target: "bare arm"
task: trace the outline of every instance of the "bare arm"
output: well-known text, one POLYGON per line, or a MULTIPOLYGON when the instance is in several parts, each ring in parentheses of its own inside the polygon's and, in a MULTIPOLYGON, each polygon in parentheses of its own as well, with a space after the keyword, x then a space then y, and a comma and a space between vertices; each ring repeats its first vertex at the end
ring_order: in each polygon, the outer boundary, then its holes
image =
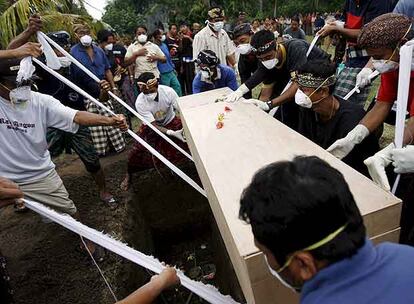
POLYGON ((114 81, 112 71, 109 69, 108 68, 105 72, 105 77, 106 79, 109 83, 112 89, 116 87, 114 81))
POLYGON ((9 44, 7 48, 8 49, 15 49, 23 45, 27 42, 28 42, 32 35, 36 34, 36 32, 41 30, 42 26, 42 22, 39 16, 38 15, 34 15, 29 18, 29 24, 27 28, 20 34, 13 39, 9 44))
POLYGON ((371 133, 375 130, 383 123, 390 112, 393 104, 392 103, 382 102, 376 102, 376 103, 372 109, 365 115, 361 122, 371 133))
POLYGON ((16 199, 23 198, 23 194, 18 185, 11 181, 5 178, 1 177, 0 178, 0 208, 1 208, 8 205, 13 204, 16 199))
POLYGON ((235 53, 234 53, 230 55, 229 55, 226 57, 228 65, 232 67, 234 67, 236 64, 235 53))
POLYGON ((410 117, 410 118, 407 123, 404 133, 404 137, 403 144, 406 145, 412 144, 414 140, 414 117, 410 117))
POLYGON ((111 126, 119 128, 123 131, 126 131, 128 128, 125 117, 122 114, 115 116, 108 117, 92 113, 85 111, 78 111, 74 118, 74 122, 80 125, 89 126, 111 126))
POLYGON ((156 124, 156 122, 152 122, 152 125, 158 129, 160 131, 165 134, 167 134, 168 129, 163 127, 156 124))
POLYGON ((42 53, 41 46, 40 44, 31 42, 28 42, 23 45, 15 49, 0 50, 0 59, 9 59, 13 58, 18 59, 28 56, 38 57, 42 53))
POLYGON ((284 93, 277 97, 272 100, 272 107, 280 106, 281 105, 285 103, 294 99, 298 86, 296 82, 293 82, 290 86, 284 93))
POLYGON ((149 304, 154 302, 154 301, 164 289, 168 288, 175 285, 179 283, 179 279, 177 276, 174 268, 167 267, 160 275, 152 277, 150 282, 145 285, 137 290, 126 298, 116 303, 117 304, 149 304))
POLYGON ((362 30, 358 29, 350 29, 339 26, 334 22, 331 22, 322 28, 318 33, 320 36, 324 37, 334 33, 339 33, 345 36, 346 38, 351 39, 357 39, 362 30))

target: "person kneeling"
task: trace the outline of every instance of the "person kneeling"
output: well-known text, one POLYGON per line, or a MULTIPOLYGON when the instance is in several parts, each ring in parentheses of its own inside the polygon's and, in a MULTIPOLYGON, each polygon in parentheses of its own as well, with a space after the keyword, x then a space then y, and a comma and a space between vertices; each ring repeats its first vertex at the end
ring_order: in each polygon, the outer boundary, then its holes
MULTIPOLYGON (((298 130, 297 131, 323 148, 327 148, 338 139, 343 137, 356 126, 365 115, 365 111, 354 103, 347 102, 340 97, 332 94, 336 81, 335 75, 336 71, 335 65, 325 60, 315 60, 306 62, 296 73, 296 81, 299 87, 295 97, 295 102, 304 109, 299 112, 298 130)), ((372 134, 359 143, 356 147, 343 161, 361 173, 369 176, 368 171, 363 162, 366 158, 376 153, 379 149, 378 139, 372 134)))
MULTIPOLYGON (((172 88, 159 84, 157 79, 153 73, 149 72, 145 72, 138 77, 137 82, 141 92, 137 98, 135 105, 137 112, 145 118, 150 123, 163 133, 173 138, 176 143, 184 149, 188 151, 188 147, 185 143, 186 141, 183 135, 183 128, 180 120, 175 114, 174 109, 178 110, 178 95, 172 88)), ((157 159, 153 158, 151 153, 143 146, 139 143, 135 143, 128 156, 128 164, 127 173, 121 185, 121 190, 127 191, 131 182, 133 173, 151 168, 161 163, 157 159)), ((147 126, 143 124, 137 134, 145 141, 164 156, 172 163, 178 163, 184 160, 185 156, 147 126)))

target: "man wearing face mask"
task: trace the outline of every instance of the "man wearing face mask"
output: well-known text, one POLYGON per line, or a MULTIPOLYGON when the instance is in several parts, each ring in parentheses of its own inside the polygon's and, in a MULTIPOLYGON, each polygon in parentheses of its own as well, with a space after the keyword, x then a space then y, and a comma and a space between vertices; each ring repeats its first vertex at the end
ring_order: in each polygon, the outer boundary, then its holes
POLYGON ((291 128, 296 129, 298 120, 298 106, 293 102, 298 86, 294 81, 287 90, 283 93, 282 92, 291 79, 293 74, 298 68, 309 60, 314 60, 318 59, 329 60, 329 55, 317 47, 313 48, 308 57, 306 55, 310 45, 305 40, 291 39, 278 44, 272 31, 262 30, 253 35, 250 43, 253 51, 260 63, 258 68, 254 74, 242 85, 234 92, 228 95, 226 100, 230 102, 234 102, 263 82, 264 84, 259 100, 248 100, 247 102, 255 104, 263 110, 268 111, 274 107, 280 106, 275 117, 291 128))
POLYGON ((153 32, 152 37, 153 42, 158 45, 166 58, 166 62, 158 62, 157 66, 160 73, 160 83, 163 85, 168 86, 174 89, 178 96, 182 96, 181 86, 176 74, 175 70, 174 65, 171 59, 170 52, 167 45, 163 42, 166 40, 166 37, 161 30, 158 29, 153 32))
MULTIPOLYGON (((399 14, 389 13, 376 18, 363 29, 358 39, 358 44, 367 49, 368 54, 373 57, 373 63, 375 67, 381 74, 381 85, 377 97, 377 101, 373 108, 368 112, 358 125, 343 138, 338 140, 331 146, 328 149, 333 155, 341 159, 350 153, 355 145, 359 143, 382 124, 388 116, 397 97, 399 72, 399 48, 410 40, 414 38, 414 32, 410 18, 399 14)), ((374 181, 386 190, 390 190, 390 186, 386 177, 384 167, 388 166, 393 160, 391 156, 394 148, 393 143, 381 151, 377 153, 375 157, 366 160, 366 164, 374 181)), ((414 124, 414 119, 412 118, 414 114, 414 66, 411 75, 407 110, 411 118, 409 119, 404 138, 404 144, 410 144, 412 141, 412 134, 410 134, 410 126, 414 124)))
POLYGON ((212 7, 208 12, 208 19, 206 22, 207 26, 201 30, 195 35, 193 45, 193 58, 197 58, 198 54, 203 50, 210 50, 214 52, 220 60, 221 63, 229 65, 230 67, 234 67, 235 63, 235 48, 234 44, 229 37, 227 33, 223 30, 224 24, 224 12, 221 8, 217 7, 212 7))
MULTIPOLYGON (((252 50, 250 43, 251 38, 254 34, 250 24, 248 23, 243 23, 234 27, 233 36, 233 40, 237 48, 236 51, 240 54, 238 64, 238 69, 242 85, 254 74, 258 67, 258 60, 252 50)), ((252 98, 251 91, 250 91, 242 96, 246 99, 252 98)))
MULTIPOLYGON (((76 59, 101 80, 101 84, 99 84, 74 64, 70 65, 70 72, 73 82, 94 97, 99 99, 106 106, 113 110, 114 108, 106 90, 111 90, 115 92, 119 91, 114 82, 111 67, 104 51, 99 47, 93 44, 89 26, 85 24, 75 24, 73 29, 79 42, 72 47, 70 51, 71 55, 76 59), (107 83, 103 83, 106 78, 107 83), (100 89, 102 85, 104 90, 100 89)), ((97 152, 100 156, 105 156, 112 148, 118 153, 122 152, 125 148, 125 142, 122 132, 110 126, 92 126, 90 129, 95 148, 97 152)), ((92 113, 108 116, 111 116, 106 111, 100 108, 92 102, 87 101, 87 110, 92 113)))
POLYGON ((300 304, 334 303, 339 304, 367 304, 371 303, 382 304, 396 303, 407 304, 414 302, 414 293, 412 289, 414 282, 414 249, 408 246, 389 243, 382 243, 376 246, 367 238, 363 220, 349 187, 341 173, 316 156, 299 156, 290 161, 276 162, 265 167, 255 174, 251 183, 243 192, 240 203, 240 218, 251 225, 256 245, 264 254, 270 271, 283 285, 300 293, 300 304))
POLYGON ((127 66, 131 64, 135 63, 134 77, 136 81, 142 73, 149 72, 154 74, 156 78, 160 78, 160 73, 157 67, 157 64, 159 61, 164 63, 166 62, 166 58, 164 54, 158 46, 150 41, 148 41, 147 30, 145 26, 141 25, 137 27, 135 34, 137 40, 128 47, 125 57, 124 65, 127 66))
MULTIPOLYGON (((178 94, 171 88, 163 85, 159 85, 158 80, 153 73, 145 72, 138 78, 137 82, 141 92, 137 98, 135 105, 137 112, 164 134, 171 137, 179 146, 188 151, 185 138, 183 134, 183 129, 180 118, 177 117, 174 110, 178 110, 178 94)), ((128 166, 125 178, 121 184, 121 190, 127 191, 132 181, 132 175, 133 173, 164 165, 157 159, 155 159, 149 151, 139 143, 135 143, 128 155, 128 166)), ((173 163, 178 163, 184 161, 186 157, 147 126, 143 124, 138 132, 139 136, 160 153, 173 163)))
MULTIPOLYGON (((297 131, 320 146, 325 149, 338 139, 343 137, 359 123, 366 113, 363 109, 352 103, 345 101, 341 97, 333 95, 333 91, 336 83, 336 66, 329 61, 317 60, 306 62, 296 73, 296 81, 299 87, 295 96, 295 103, 308 110, 300 111, 297 131)), ((368 157, 376 153, 379 149, 378 139, 372 134, 355 147, 355 148, 343 161, 364 175, 369 176, 367 169, 363 162, 368 157)))
POLYGON ((211 90, 221 88, 228 87, 232 89, 232 90, 236 90, 238 86, 235 73, 233 69, 225 65, 220 64, 219 59, 213 51, 209 50, 204 50, 199 53, 196 61, 199 71, 193 81, 193 92, 194 94, 211 90))

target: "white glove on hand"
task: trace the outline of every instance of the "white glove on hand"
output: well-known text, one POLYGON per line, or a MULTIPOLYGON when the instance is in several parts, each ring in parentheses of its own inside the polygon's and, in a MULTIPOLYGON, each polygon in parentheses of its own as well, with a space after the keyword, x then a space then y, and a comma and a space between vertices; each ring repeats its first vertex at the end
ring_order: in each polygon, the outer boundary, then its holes
POLYGON ((270 109, 269 105, 267 103, 260 100, 254 99, 250 99, 246 100, 242 100, 242 103, 248 104, 252 104, 256 106, 262 110, 265 111, 269 111, 270 109))
POLYGON ((362 89, 371 83, 371 79, 368 77, 371 75, 372 71, 370 68, 363 68, 358 74, 356 80, 356 86, 357 86, 362 89))
POLYGON ((385 169, 392 161, 391 153, 395 147, 393 143, 392 143, 380 151, 365 160, 364 163, 367 167, 370 175, 373 181, 382 188, 387 191, 389 191, 390 187, 388 179, 386 175, 385 169))
POLYGON ((399 174, 402 173, 410 173, 414 172, 414 146, 410 145, 403 148, 396 148, 391 151, 391 157, 393 162, 392 163, 394 167, 394 172, 399 174))
POLYGON ((369 134, 369 130, 362 124, 359 124, 347 134, 347 136, 334 142, 327 150, 329 152, 339 159, 342 159, 348 155, 352 150, 354 146, 362 142, 369 134))
POLYGON ((238 89, 225 97, 223 101, 226 102, 232 103, 235 102, 241 98, 245 94, 249 92, 250 91, 245 84, 242 84, 238 89))
POLYGON ((182 141, 182 142, 186 142, 186 140, 183 134, 183 129, 175 131, 173 130, 167 130, 166 134, 171 137, 174 137, 182 141))

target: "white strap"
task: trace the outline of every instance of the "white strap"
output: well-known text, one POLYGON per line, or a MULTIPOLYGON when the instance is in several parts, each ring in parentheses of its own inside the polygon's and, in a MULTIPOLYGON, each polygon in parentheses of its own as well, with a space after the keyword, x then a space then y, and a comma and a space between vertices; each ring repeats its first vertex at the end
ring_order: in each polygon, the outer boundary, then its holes
MULTIPOLYGON (((183 172, 157 151, 136 134, 128 128, 128 133, 136 140, 148 150, 156 157, 166 165, 179 176, 205 197, 207 197, 205 191, 195 182, 183 172)), ((112 115, 116 115, 113 111, 104 105, 96 99, 60 74, 46 66, 46 65, 34 57, 33 60, 35 62, 42 68, 82 95, 89 100, 93 102, 100 107, 105 110, 112 115)))
MULTIPOLYGON (((409 89, 411 76, 412 58, 414 49, 414 45, 405 45, 401 47, 400 52, 399 77, 398 85, 397 106, 396 118, 394 143, 396 148, 403 148, 403 142, 405 125, 407 106, 409 94, 409 89)), ((392 188, 392 193, 395 194, 400 180, 400 174, 398 174, 396 179, 392 188)))
MULTIPOLYGON (((139 119, 165 140, 178 150, 188 158, 193 161, 194 161, 192 157, 183 149, 179 146, 167 136, 159 130, 133 109, 126 103, 112 92, 109 92, 109 95, 118 101, 122 105, 125 107, 139 119)), ((83 71, 94 80, 99 83, 100 79, 89 70, 58 44, 42 32, 38 32, 38 37, 43 38, 48 42, 58 49, 64 55, 71 60, 71 62, 81 69, 83 71)), ((45 41, 42 39, 38 39, 43 45, 45 41)), ((48 63, 49 67, 49 61, 48 63)))
POLYGON ((310 46, 307 51, 306 56, 307 58, 316 44, 320 36, 321 35, 316 34, 310 45, 310 46))
MULTIPOLYGON (((66 214, 60 214, 39 203, 24 199, 26 207, 41 215, 50 219, 58 224, 91 241, 141 266, 159 274, 165 267, 159 261, 159 260, 151 256, 148 256, 114 239, 110 236, 91 228, 77 221, 68 215, 66 214)), ((184 275, 182 271, 178 269, 177 274, 180 279, 182 285, 208 302, 215 304, 238 304, 229 296, 224 296, 213 286, 204 284, 201 282, 194 281, 184 275)))

